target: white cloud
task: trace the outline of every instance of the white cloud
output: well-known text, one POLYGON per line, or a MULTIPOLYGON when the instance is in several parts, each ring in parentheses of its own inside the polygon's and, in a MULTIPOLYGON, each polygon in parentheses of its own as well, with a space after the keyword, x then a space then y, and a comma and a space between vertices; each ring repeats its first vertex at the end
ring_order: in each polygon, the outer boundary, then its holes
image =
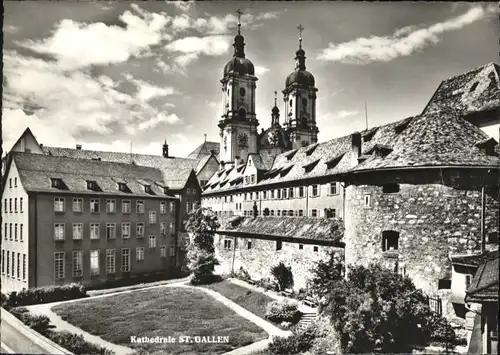
POLYGON ((181 121, 179 117, 175 114, 171 114, 167 115, 160 112, 157 116, 150 119, 146 121, 142 122, 138 125, 139 130, 144 130, 153 128, 163 123, 171 124, 175 124, 180 122, 181 121))
POLYGON ((176 40, 166 45, 166 49, 170 51, 185 53, 198 53, 207 55, 212 56, 216 56, 221 55, 227 53, 230 47, 230 36, 207 36, 205 37, 187 37, 176 40))
POLYGON ((255 71, 256 75, 262 75, 270 70, 269 68, 262 66, 255 66, 255 71))
POLYGON ((172 87, 166 87, 162 88, 141 80, 133 80, 134 84, 138 87, 138 91, 136 95, 139 100, 145 102, 157 97, 169 96, 178 92, 172 87))
POLYGON ((195 2, 193 1, 166 1, 167 4, 171 4, 175 6, 178 9, 184 12, 188 12, 192 10, 194 8, 195 4, 195 2))
POLYGON ((464 14, 448 20, 444 22, 437 23, 428 27, 419 29, 415 26, 407 26, 398 30, 391 36, 373 36, 369 38, 359 38, 355 40, 338 44, 330 43, 326 49, 322 50, 318 57, 319 60, 349 63, 363 64, 375 61, 389 61, 402 56, 409 56, 414 52, 420 50, 429 45, 438 43, 440 40, 439 36, 446 32, 460 29, 468 25, 484 18, 495 10, 492 6, 485 7, 475 6, 464 14))
POLYGON ((132 56, 141 56, 149 53, 151 45, 159 44, 163 40, 167 40, 171 38, 165 31, 167 25, 170 21, 169 17, 163 14, 151 13, 141 10, 137 5, 131 4, 133 10, 141 15, 138 16, 130 11, 126 11, 120 16, 120 20, 125 23, 126 27, 108 26, 103 23, 95 23, 87 24, 65 19, 58 23, 52 35, 48 38, 39 41, 25 40, 16 44, 39 53, 49 54, 54 56, 62 67, 69 69, 84 67, 91 65, 104 65, 104 64, 125 62, 132 56))

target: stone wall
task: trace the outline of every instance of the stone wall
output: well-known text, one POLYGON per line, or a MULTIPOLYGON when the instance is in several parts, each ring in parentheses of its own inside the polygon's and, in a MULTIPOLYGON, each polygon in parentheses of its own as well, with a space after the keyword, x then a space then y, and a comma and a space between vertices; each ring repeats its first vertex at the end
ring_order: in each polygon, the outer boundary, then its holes
POLYGON ((238 272, 241 268, 249 273, 252 280, 258 280, 264 278, 272 278, 271 271, 272 267, 282 262, 287 266, 291 266, 294 279, 294 289, 298 290, 306 287, 307 280, 310 274, 311 269, 318 260, 327 260, 328 250, 337 250, 338 253, 343 253, 343 249, 323 245, 303 244, 292 242, 282 242, 282 250, 276 250, 277 241, 264 239, 235 237, 216 234, 214 238, 214 243, 216 250, 216 255, 221 265, 218 266, 217 272, 229 274, 232 271, 238 272), (231 245, 230 249, 224 249, 224 240, 231 240, 231 245), (252 243, 250 249, 248 243, 252 243), (303 249, 299 249, 301 244, 303 249), (316 246, 317 251, 314 251, 316 246))
POLYGON ((480 250, 481 196, 481 187, 487 185, 485 217, 486 232, 498 227, 498 186, 494 176, 483 176, 471 171, 436 171, 397 172, 359 176, 346 188, 345 249, 345 257, 347 266, 355 263, 367 265, 371 262, 378 261, 397 268, 411 277, 417 286, 427 292, 437 292, 439 279, 449 279, 451 275, 451 264, 448 254, 467 253, 480 250), (397 251, 382 251, 382 232, 387 230, 399 232, 399 246, 397 251), (382 184, 398 182, 401 190, 396 193, 384 193, 382 184), (365 204, 366 195, 370 198, 369 206, 365 204))

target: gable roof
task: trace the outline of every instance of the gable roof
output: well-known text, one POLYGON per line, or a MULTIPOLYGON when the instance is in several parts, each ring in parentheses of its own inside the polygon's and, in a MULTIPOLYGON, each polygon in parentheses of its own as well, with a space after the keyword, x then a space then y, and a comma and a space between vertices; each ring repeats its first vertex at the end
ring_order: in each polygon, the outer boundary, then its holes
POLYGON ((499 261, 498 250, 495 258, 487 260, 480 265, 471 283, 470 287, 466 291, 465 302, 474 302, 489 301, 498 302, 499 280, 499 261))
POLYGON ((158 186, 157 182, 162 183, 162 172, 158 169, 141 166, 111 162, 96 161, 85 159, 77 159, 65 157, 59 157, 37 154, 13 152, 13 162, 17 167, 22 185, 29 192, 46 192, 90 194, 123 195, 127 196, 131 194, 145 197, 160 196, 164 198, 174 198, 166 194, 164 190, 158 186), (61 179, 65 185, 65 189, 52 188, 51 181, 54 177, 61 179), (100 191, 91 191, 87 189, 86 181, 95 181, 100 191), (119 191, 118 182, 125 181, 131 193, 119 191), (145 193, 144 185, 150 185, 153 194, 145 193))
POLYGON ((159 169, 163 175, 163 179, 170 189, 176 190, 184 188, 192 169, 196 169, 199 162, 194 159, 171 157, 166 158, 159 155, 134 154, 119 152, 112 152, 78 149, 43 146, 43 150, 47 155, 59 157, 69 157, 77 159, 84 159, 91 160, 100 158, 101 161, 128 164, 132 164, 159 169))
POLYGON ((422 112, 422 114, 439 111, 449 111, 454 112, 462 117, 478 112, 487 111, 498 108, 500 104, 500 67, 494 63, 490 63, 485 65, 447 79, 443 80, 422 112))
POLYGON ((205 141, 188 155, 187 158, 192 159, 200 159, 207 155, 211 155, 213 150, 215 156, 219 155, 220 147, 220 143, 217 142, 205 141))
POLYGON ((196 174, 200 173, 202 169, 206 166, 211 159, 215 159, 216 162, 219 163, 215 155, 206 155, 199 160, 195 170, 196 174))

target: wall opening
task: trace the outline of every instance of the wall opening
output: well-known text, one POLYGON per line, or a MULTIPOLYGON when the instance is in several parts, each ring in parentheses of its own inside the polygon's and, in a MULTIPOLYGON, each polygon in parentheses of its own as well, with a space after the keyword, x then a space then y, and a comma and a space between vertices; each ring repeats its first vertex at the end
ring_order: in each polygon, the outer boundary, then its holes
POLYGON ((399 244, 399 232, 393 231, 383 231, 382 234, 382 249, 385 253, 385 251, 398 250, 399 244))
POLYGON ((383 193, 396 193, 400 191, 400 187, 399 184, 385 184, 387 185, 383 185, 383 193))
POLYGON ((231 250, 231 247, 232 241, 228 239, 225 239, 224 242, 224 249, 227 250, 231 250))
POLYGON ((281 240, 277 240, 276 243, 276 250, 281 250, 282 248, 282 242, 281 240))

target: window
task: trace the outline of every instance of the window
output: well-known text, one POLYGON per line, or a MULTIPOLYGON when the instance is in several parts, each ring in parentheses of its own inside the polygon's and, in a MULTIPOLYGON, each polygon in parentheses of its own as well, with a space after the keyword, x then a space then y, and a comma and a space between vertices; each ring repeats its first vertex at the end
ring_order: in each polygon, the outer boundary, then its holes
POLYGON ((277 210, 276 213, 277 216, 280 216, 281 215, 281 211, 279 210, 277 210))
POLYGON ((311 212, 311 217, 318 217, 318 210, 316 209, 312 209, 311 212))
POLYGON ((224 242, 224 250, 231 250, 231 247, 232 241, 228 239, 225 239, 224 242))
POLYGON ((304 212, 301 208, 298 212, 299 217, 303 217, 304 213, 304 212))
POLYGON ((100 224, 98 223, 90 223, 90 239, 99 239, 100 237, 100 224))
POLYGON ((170 202, 170 212, 173 213, 175 212, 175 204, 174 202, 170 202))
POLYGON ((294 198, 294 188, 289 188, 288 191, 288 197, 290 198, 294 198))
POLYGON ((365 207, 369 207, 371 203, 371 196, 367 194, 365 195, 364 196, 364 203, 365 207))
POLYGON ((118 183, 118 185, 119 191, 124 192, 128 192, 128 191, 126 183, 118 183))
POLYGON ((383 231, 382 234, 382 251, 398 250, 399 237, 399 233, 395 231, 383 231))
POLYGON ((65 239, 64 230, 64 223, 55 223, 54 226, 54 237, 56 241, 59 240, 63 240, 65 239))
POLYGON ((303 250, 304 246, 303 244, 299 244, 299 250, 303 250))
POLYGON ((83 223, 74 223, 73 226, 73 239, 75 240, 79 240, 83 239, 83 223))
POLYGON ((312 185, 312 196, 315 197, 319 196, 319 186, 317 185, 312 185))
POLYGON ((163 258, 167 257, 166 256, 166 246, 161 246, 160 249, 160 256, 163 258))
POLYGON ((139 261, 143 261, 144 259, 144 248, 142 247, 137 247, 136 250, 136 260, 139 261))
POLYGON ((191 189, 189 188, 187 188, 186 191, 187 194, 191 194, 191 189))
POLYGON ((19 224, 15 223, 14 228, 14 240, 17 241, 18 239, 18 225, 19 224))
POLYGON ((319 248, 318 246, 314 246, 313 248, 313 252, 318 252, 319 248))
POLYGON ((287 189, 282 189, 282 198, 285 199, 287 198, 287 189))
POLYGON ((12 198, 9 198, 9 212, 12 213, 13 212, 12 205, 12 198))
POLYGON ((169 249, 169 256, 174 257, 175 255, 175 246, 170 246, 169 249))
POLYGON ((122 272, 130 272, 130 249, 128 248, 123 248, 122 251, 122 272))
POLYGON ((109 274, 114 274, 115 272, 115 250, 113 249, 107 249, 106 252, 106 273, 109 274))
POLYGON ((149 224, 156 224, 156 211, 149 211, 149 224))
POLYGON ((145 212, 144 205, 144 201, 137 201, 136 204, 136 213, 140 213, 141 214, 145 212))
POLYGON ((123 222, 121 225, 122 233, 122 237, 123 239, 127 239, 130 238, 130 232, 131 226, 130 222, 123 222))
POLYGON ((23 198, 21 197, 19 201, 19 212, 22 213, 23 213, 23 198))
POLYGON ((387 185, 383 185, 383 193, 396 193, 400 191, 400 189, 399 184, 385 184, 387 185))
POLYGON ((2 250, 1 253, 2 257, 1 266, 1 271, 3 275, 5 272, 5 250, 2 250))
POLYGON ((21 275, 21 254, 19 253, 17 253, 17 270, 16 268, 17 274, 17 278, 20 279, 21 275))
POLYGON ((136 225, 136 237, 139 238, 143 238, 144 236, 144 223, 140 222, 137 222, 136 225))
POLYGON ((247 241, 247 249, 251 249, 252 247, 252 241, 247 241))
POLYGON ((7 240, 8 236, 8 224, 6 223, 4 223, 4 239, 7 240))
POLYGON ((466 275, 465 278, 465 288, 466 290, 469 289, 471 283, 472 277, 471 275, 466 275))
POLYGON ((91 250, 90 253, 90 270, 91 276, 95 276, 100 274, 99 255, 99 250, 91 250))
POLYGON ((106 209, 107 213, 115 213, 116 211, 116 203, 114 199, 110 199, 106 200, 106 209))
POLYGON ((270 215, 273 216, 274 216, 274 212, 275 214, 274 210, 270 210, 270 215))
POLYGON ((97 190, 97 185, 96 181, 87 181, 87 189, 90 190, 95 190, 93 191, 97 190))
POLYGON ((186 207, 186 212, 188 212, 188 214, 191 210, 191 204, 192 206, 191 202, 187 202, 186 207))
POLYGON ((51 187, 54 188, 58 188, 56 189, 62 188, 62 179, 58 178, 51 178, 51 187))
POLYGON ((149 238, 149 248, 156 248, 156 236, 152 235, 150 235, 149 238))
POLYGON ((109 239, 115 239, 116 237, 116 223, 106 223, 106 238, 109 239))
POLYGON ((131 204, 130 200, 122 200, 122 213, 127 214, 129 214, 131 211, 131 204))
POLYGON ((240 96, 245 96, 246 93, 245 88, 241 87, 239 91, 240 92, 240 96))
POLYGON ((486 243, 493 244, 498 244, 499 242, 498 235, 498 231, 492 231, 494 232, 489 232, 486 237, 486 243))
POLYGON ((175 233, 175 224, 174 222, 170 222, 170 233, 173 233, 171 234, 175 233))
POLYGON ((23 281, 26 281, 27 264, 26 255, 27 254, 23 254, 23 281))
POLYGON ((146 193, 150 194, 152 193, 151 186, 149 185, 144 185, 145 194, 146 193))
POLYGON ((83 256, 83 252, 81 251, 73 251, 73 277, 81 277, 83 273, 82 272, 83 256))
POLYGON ((8 210, 7 205, 8 207, 8 203, 7 199, 4 199, 4 209, 7 213, 8 210))
POLYGON ((12 223, 10 223, 9 226, 9 239, 12 240, 13 238, 12 223))
POLYGON ((91 199, 90 202, 90 212, 93 213, 98 213, 100 212, 99 203, 99 199, 91 199))
POLYGON ((275 197, 275 191, 274 190, 270 190, 270 193, 271 197, 269 198, 274 199, 275 197))
POLYGON ((11 275, 14 279, 15 275, 15 253, 16 252, 12 251, 11 256, 11 261, 12 273, 11 275))
POLYGON ((6 252, 7 256, 6 262, 7 266, 7 271, 6 273, 8 277, 10 274, 10 255, 9 251, 6 252))
POLYGON ((9 188, 12 188, 12 178, 9 178, 9 188))
POLYGON ((276 249, 277 251, 282 249, 282 242, 281 240, 277 240, 276 243, 276 249))
MULTIPOLYGON (((64 212, 64 198, 60 197, 56 197, 55 199, 54 197, 54 211, 57 212, 64 212)), ((16 204, 17 206, 17 202, 16 200, 16 204)), ((16 209, 17 211, 17 207, 16 205, 16 209)))
POLYGON ((73 201, 73 212, 82 212, 83 206, 83 199, 81 198, 74 198, 73 201))
POLYGON ((438 288, 439 290, 444 289, 451 289, 451 279, 439 279, 438 282, 438 288))
POLYGON ((55 252, 54 255, 54 277, 56 280, 59 279, 64 279, 65 275, 65 253, 63 252, 55 252))
POLYGON ((14 198, 14 210, 16 214, 18 211, 17 198, 14 198))
POLYGON ((166 233, 167 223, 165 222, 160 222, 160 235, 166 235, 166 233))
POLYGON ((337 182, 333 182, 331 183, 330 184, 329 188, 330 192, 329 190, 330 195, 337 195, 339 193, 338 190, 338 184, 337 182))
POLYGON ((288 210, 288 216, 293 217, 294 215, 294 211, 292 210, 288 210))
POLYGON ((160 214, 165 214, 166 212, 166 202, 160 202, 160 214))

